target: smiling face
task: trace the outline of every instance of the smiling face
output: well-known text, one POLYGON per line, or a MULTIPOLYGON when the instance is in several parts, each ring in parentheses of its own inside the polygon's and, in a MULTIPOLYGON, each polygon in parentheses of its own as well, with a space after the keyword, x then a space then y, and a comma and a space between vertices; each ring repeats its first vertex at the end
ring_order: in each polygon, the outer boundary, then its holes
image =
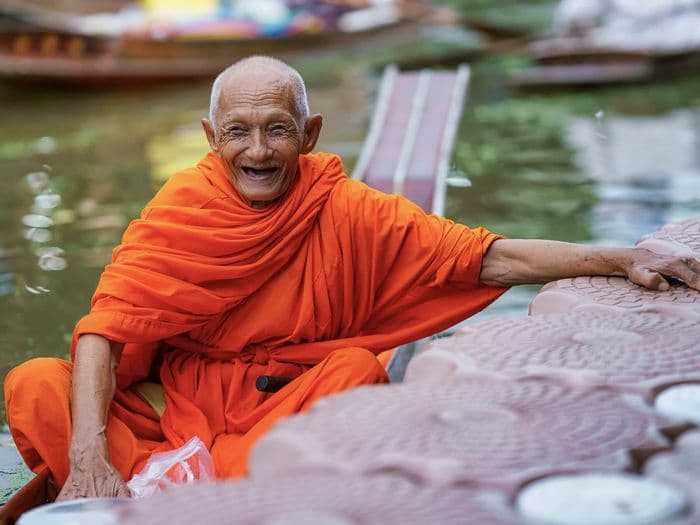
POLYGON ((271 204, 288 190, 296 174, 299 155, 311 152, 320 132, 322 120, 320 114, 306 118, 303 109, 298 107, 294 84, 283 72, 269 68, 237 71, 225 77, 211 120, 202 120, 212 151, 221 159, 236 190, 252 206, 258 208, 271 204))

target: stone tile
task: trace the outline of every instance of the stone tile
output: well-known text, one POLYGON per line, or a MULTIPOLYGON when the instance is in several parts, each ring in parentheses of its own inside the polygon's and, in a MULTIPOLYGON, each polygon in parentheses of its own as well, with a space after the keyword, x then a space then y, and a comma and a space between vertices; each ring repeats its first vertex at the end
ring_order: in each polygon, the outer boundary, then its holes
POLYGON ((669 445, 656 429, 670 423, 634 396, 624 396, 609 389, 580 388, 561 382, 534 378, 513 380, 477 374, 443 378, 440 384, 429 382, 388 386, 367 387, 319 401, 309 413, 281 421, 253 449, 248 469, 254 478, 273 479, 283 473, 312 470, 341 473, 401 472, 427 483, 448 485, 458 482, 510 492, 526 480, 555 472, 587 470, 617 471, 634 465, 631 456, 641 458, 669 445))
POLYGON ((672 284, 669 290, 664 292, 649 290, 636 285, 621 277, 577 277, 572 279, 565 279, 548 283, 533 300, 529 308, 530 315, 536 315, 597 310, 604 312, 653 313, 684 318, 695 321, 700 321, 700 293, 682 284, 672 284))
POLYGON ((700 259, 700 219, 690 219, 680 222, 667 224, 658 230, 642 237, 636 244, 639 247, 643 247, 656 252, 670 255, 685 256, 693 256, 700 259))
POLYGON ((452 337, 433 342, 410 363, 406 375, 406 381, 438 381, 451 375, 478 370, 515 376, 533 374, 555 375, 562 374, 571 381, 594 385, 609 385, 646 394, 649 399, 657 388, 677 383, 700 380, 700 354, 697 349, 700 338, 700 324, 679 318, 647 314, 632 315, 616 312, 588 311, 565 315, 550 315, 496 319, 461 329, 452 337))
POLYGON ((134 503, 120 523, 127 525, 171 525, 201 523, 211 525, 235 523, 239 525, 367 525, 423 525, 431 523, 462 525, 503 525, 519 523, 510 512, 504 497, 493 493, 478 492, 468 488, 419 486, 400 476, 353 476, 306 472, 278 477, 261 482, 257 480, 182 487, 134 503))

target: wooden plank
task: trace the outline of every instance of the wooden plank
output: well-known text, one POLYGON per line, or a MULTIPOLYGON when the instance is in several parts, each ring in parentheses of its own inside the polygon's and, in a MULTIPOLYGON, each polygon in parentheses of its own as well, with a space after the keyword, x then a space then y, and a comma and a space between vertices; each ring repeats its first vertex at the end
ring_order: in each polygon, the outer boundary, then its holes
MULTIPOLYGON (((469 66, 463 65, 456 71, 434 71, 426 69, 416 72, 400 72, 393 66, 385 69, 366 140, 352 176, 384 192, 402 194, 430 213, 443 214, 445 209, 446 181, 459 122, 462 112, 470 74, 469 66)), ((386 369, 392 382, 402 382, 408 363, 419 347, 428 340, 420 340, 397 348, 386 369)))
POLYGON ((353 177, 359 180, 366 180, 366 172, 373 155, 377 148, 377 144, 383 132, 383 128, 389 112, 390 101, 394 88, 394 82, 398 72, 396 66, 390 65, 384 71, 378 92, 377 100, 375 104, 370 123, 367 136, 364 142, 363 147, 353 172, 353 177))
POLYGON ((368 135, 353 176, 384 192, 402 194, 423 208, 426 212, 442 214, 444 210, 446 178, 469 79, 469 68, 464 64, 456 72, 423 70, 418 72, 400 72, 394 67, 385 69, 368 135))
POLYGON ((623 63, 611 64, 583 64, 573 65, 539 66, 527 68, 514 75, 508 79, 508 84, 513 87, 520 88, 569 86, 576 85, 599 85, 609 83, 639 82, 652 79, 655 71, 652 63, 623 63))

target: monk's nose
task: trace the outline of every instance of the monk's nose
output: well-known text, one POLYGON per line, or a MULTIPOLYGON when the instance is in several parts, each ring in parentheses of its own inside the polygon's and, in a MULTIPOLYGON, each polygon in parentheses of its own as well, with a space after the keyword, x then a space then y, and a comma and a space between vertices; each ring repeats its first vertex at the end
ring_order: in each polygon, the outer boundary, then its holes
POLYGON ((257 132, 251 134, 250 143, 247 149, 247 153, 249 158, 254 161, 264 161, 268 159, 270 151, 263 133, 257 132))

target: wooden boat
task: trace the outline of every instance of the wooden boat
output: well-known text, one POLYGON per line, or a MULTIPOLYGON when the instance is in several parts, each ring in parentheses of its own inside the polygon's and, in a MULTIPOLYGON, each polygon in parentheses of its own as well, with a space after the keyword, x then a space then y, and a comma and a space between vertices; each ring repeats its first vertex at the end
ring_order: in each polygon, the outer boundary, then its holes
POLYGON ((0 508, 0 525, 13 525, 23 513, 41 505, 54 501, 56 496, 56 491, 54 486, 48 468, 38 474, 21 489, 9 499, 7 503, 0 508))
POLYGON ((353 177, 381 191, 403 195, 422 207, 426 212, 441 215, 445 214, 446 186, 450 161, 470 77, 470 67, 462 65, 455 71, 437 71, 426 69, 419 71, 400 71, 394 66, 387 67, 383 75, 368 132, 362 151, 353 171, 353 177))
POLYGON ((652 81, 658 79, 665 79, 687 73, 700 70, 700 49, 689 49, 681 51, 668 51, 657 49, 619 47, 607 45, 598 45, 585 39, 573 38, 554 38, 533 42, 527 50, 537 64, 516 73, 509 78, 508 83, 513 87, 522 89, 564 87, 652 81))
POLYGON ((16 82, 82 86, 91 85, 136 84, 185 79, 210 78, 238 58, 254 54, 274 55, 292 61, 298 58, 320 57, 337 52, 373 50, 382 45, 407 43, 415 40, 419 32, 419 18, 413 17, 363 30, 349 32, 327 31, 272 38, 237 39, 219 37, 209 38, 151 38, 134 35, 109 36, 74 33, 62 28, 39 26, 0 32, 0 79, 16 82))

